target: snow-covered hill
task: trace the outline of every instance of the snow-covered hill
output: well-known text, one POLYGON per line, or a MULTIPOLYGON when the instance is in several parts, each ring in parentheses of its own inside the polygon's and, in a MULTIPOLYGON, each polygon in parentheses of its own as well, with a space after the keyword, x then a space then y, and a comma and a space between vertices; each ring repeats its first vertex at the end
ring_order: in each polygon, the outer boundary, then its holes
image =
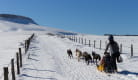
POLYGON ((38 24, 31 19, 31 18, 18 15, 8 14, 0 14, 0 20, 2 20, 16 23, 25 24, 38 24))
POLYGON ((44 31, 48 33, 59 34, 77 34, 75 33, 63 30, 50 27, 46 26, 41 26, 39 25, 31 19, 27 17, 15 15, 7 14, 0 14, 0 32, 11 32, 15 31, 13 32, 17 31, 15 32, 26 31, 44 31))

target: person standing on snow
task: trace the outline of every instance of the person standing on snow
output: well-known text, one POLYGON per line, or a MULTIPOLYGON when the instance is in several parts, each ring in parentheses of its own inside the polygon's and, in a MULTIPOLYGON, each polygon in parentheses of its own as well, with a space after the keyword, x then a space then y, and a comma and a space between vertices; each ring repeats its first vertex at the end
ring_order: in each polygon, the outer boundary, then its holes
POLYGON ((115 72, 117 72, 117 68, 116 59, 118 62, 120 54, 119 49, 118 43, 115 41, 114 42, 114 38, 113 35, 110 35, 108 39, 109 41, 109 42, 106 47, 105 51, 106 53, 109 47, 110 49, 110 56, 111 54, 112 61, 114 68, 115 72))

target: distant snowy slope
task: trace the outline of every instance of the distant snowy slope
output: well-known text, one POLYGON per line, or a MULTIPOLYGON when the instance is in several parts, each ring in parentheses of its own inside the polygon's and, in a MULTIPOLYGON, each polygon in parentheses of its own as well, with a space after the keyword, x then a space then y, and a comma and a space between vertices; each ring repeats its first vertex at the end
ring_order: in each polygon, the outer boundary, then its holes
POLYGON ((66 31, 59 29, 54 28, 45 26, 46 27, 42 26, 39 25, 30 18, 22 16, 13 15, 9 14, 0 14, 0 32, 5 32, 18 31, 16 32, 23 31, 46 31, 48 33, 63 34, 74 34, 74 33, 66 31))
POLYGON ((17 15, 9 14, 0 14, 0 20, 8 21, 22 24, 36 24, 38 23, 34 22, 31 18, 17 15))
POLYGON ((8 32, 11 31, 47 31, 45 30, 53 31, 54 30, 55 32, 55 29, 50 28, 52 29, 46 27, 38 26, 40 25, 30 24, 22 24, 10 22, 0 20, 0 31, 8 32))
POLYGON ((6 21, 0 20, 0 31, 3 32, 16 31, 30 30, 41 30, 39 31, 45 30, 43 28, 36 26, 38 25, 32 24, 27 24, 29 25, 16 23, 6 21))

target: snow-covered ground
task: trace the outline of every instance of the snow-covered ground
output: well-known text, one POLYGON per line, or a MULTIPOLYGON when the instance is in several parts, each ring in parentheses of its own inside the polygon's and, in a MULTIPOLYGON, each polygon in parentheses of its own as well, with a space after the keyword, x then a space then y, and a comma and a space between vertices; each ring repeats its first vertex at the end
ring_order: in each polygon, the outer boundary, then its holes
MULTIPOLYGON (((105 48, 105 41, 106 43, 108 38, 107 36, 87 35, 77 35, 77 37, 82 37, 88 39, 86 40, 91 40, 92 47, 87 46, 89 45, 84 45, 79 43, 73 42, 67 38, 60 37, 55 35, 56 36, 47 35, 47 33, 56 33, 62 31, 60 30, 53 29, 49 28, 45 29, 38 26, 34 28, 38 29, 42 29, 44 30, 37 31, 33 31, 36 29, 30 30, 32 28, 28 27, 31 25, 26 25, 13 23, 5 22, 4 23, 0 21, 1 32, 0 33, 0 80, 3 80, 3 67, 10 67, 10 61, 11 59, 16 57, 15 56, 16 52, 18 52, 18 48, 20 47, 22 48, 23 58, 23 66, 21 69, 21 73, 20 75, 16 75, 16 80, 138 80, 138 51, 138 41, 137 43, 138 37, 134 36, 135 37, 122 37, 124 36, 118 37, 116 35, 115 39, 118 43, 123 45, 123 51, 121 55, 123 58, 123 62, 118 64, 117 63, 119 72, 114 74, 107 74, 98 71, 95 64, 87 65, 82 61, 78 62, 75 55, 75 49, 77 48, 81 50, 82 51, 86 51, 91 54, 92 51, 94 51, 102 56, 105 48), (27 55, 24 55, 24 50, 22 45, 24 42, 32 33, 35 33, 36 35, 32 42, 28 52, 27 51, 27 55), (67 49, 71 49, 73 52, 73 59, 69 59, 67 55, 67 49), (130 49, 131 44, 133 44, 134 50, 134 56, 130 58, 130 49), (101 39, 102 41, 102 48, 100 51, 99 47, 99 43, 101 39), (93 41, 96 40, 96 48, 93 48, 93 41), (15 30, 13 29, 18 28, 15 30), (20 26, 19 28, 17 27, 20 26)), ((11 75, 9 71, 9 79, 11 79, 11 75)))
MULTIPOLYGON (((87 51, 87 52, 91 53, 92 50, 94 50, 98 53, 102 55, 103 51, 104 50, 94 49, 91 47, 77 43, 75 43, 66 38, 61 38, 56 36, 40 35, 36 35, 38 36, 34 38, 36 39, 32 42, 30 49, 28 53, 30 55, 28 59, 24 59, 24 66, 23 66, 21 75, 17 78, 20 80, 48 80, 46 79, 53 80, 137 80, 138 78, 138 68, 137 70, 138 65, 135 64, 138 64, 138 60, 137 56, 135 56, 132 58, 131 58, 126 54, 122 54, 124 61, 123 63, 118 63, 119 73, 108 75, 104 73, 97 71, 95 64, 87 65, 82 61, 80 62, 77 61, 75 55, 75 49, 78 48, 83 51, 87 51), (66 50, 70 48, 73 52, 74 59, 69 59, 67 55, 66 50)), ((90 36, 94 38, 96 36, 90 36)))

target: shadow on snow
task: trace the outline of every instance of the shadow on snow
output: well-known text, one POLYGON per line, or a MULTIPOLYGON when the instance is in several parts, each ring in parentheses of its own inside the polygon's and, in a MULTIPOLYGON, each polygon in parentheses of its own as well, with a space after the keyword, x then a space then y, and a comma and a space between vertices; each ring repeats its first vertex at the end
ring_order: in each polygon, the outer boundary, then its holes
POLYGON ((138 77, 138 73, 136 72, 131 72, 129 71, 125 70, 117 73, 121 74, 126 75, 132 74, 130 75, 137 75, 138 77))
POLYGON ((21 74, 20 77, 27 77, 39 79, 45 79, 54 80, 58 80, 55 78, 51 78, 39 77, 29 75, 25 74, 21 74))
POLYGON ((51 72, 55 72, 57 71, 47 70, 41 70, 29 68, 23 68, 23 70, 29 70, 40 71, 46 71, 51 72))

